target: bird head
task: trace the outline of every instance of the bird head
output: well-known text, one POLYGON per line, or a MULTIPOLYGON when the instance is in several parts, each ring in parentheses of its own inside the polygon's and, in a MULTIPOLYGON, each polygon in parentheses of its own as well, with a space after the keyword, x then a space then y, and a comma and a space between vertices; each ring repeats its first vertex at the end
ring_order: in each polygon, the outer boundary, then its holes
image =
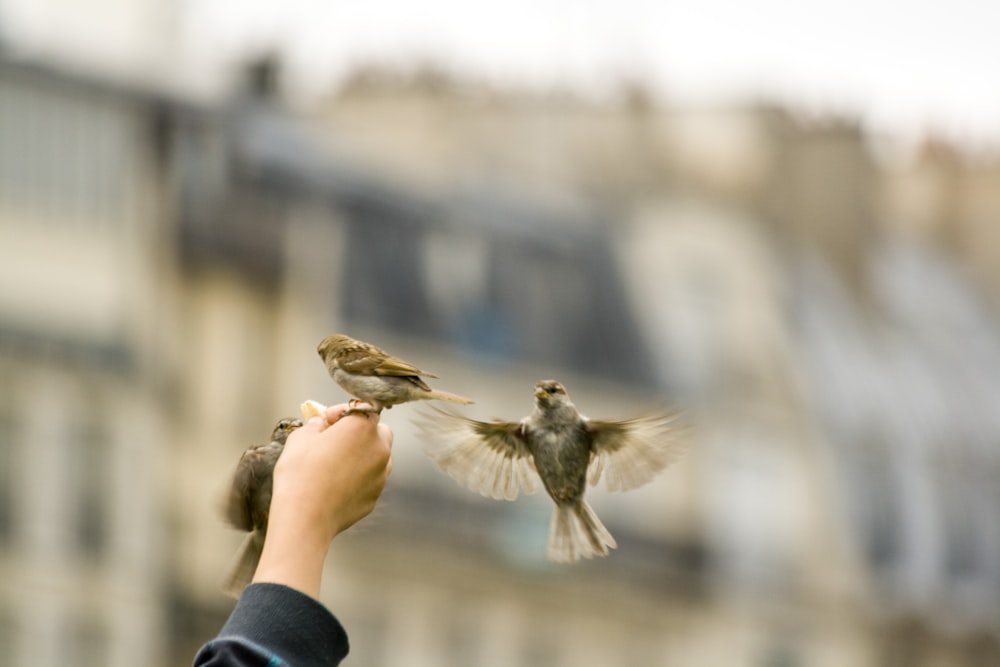
POLYGON ((568 395, 562 384, 554 380, 544 380, 536 383, 534 392, 537 407, 551 407, 568 402, 568 395))
POLYGON ((285 443, 289 434, 304 425, 302 420, 297 418, 283 418, 276 423, 272 432, 271 440, 275 442, 285 443))
POLYGON ((359 342, 343 334, 335 334, 326 337, 319 343, 317 350, 320 356, 325 360, 335 358, 336 354, 345 348, 356 345, 359 342))

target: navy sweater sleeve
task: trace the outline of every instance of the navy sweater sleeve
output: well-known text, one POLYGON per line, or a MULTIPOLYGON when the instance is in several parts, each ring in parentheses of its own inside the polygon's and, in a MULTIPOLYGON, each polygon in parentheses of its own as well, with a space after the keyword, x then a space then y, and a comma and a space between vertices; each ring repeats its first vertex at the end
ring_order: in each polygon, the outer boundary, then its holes
POLYGON ((194 667, 323 667, 339 665, 349 651, 348 636, 338 620, 318 601, 294 589, 279 584, 259 583, 248 586, 244 591, 231 615, 217 637, 201 648, 194 661, 194 667))

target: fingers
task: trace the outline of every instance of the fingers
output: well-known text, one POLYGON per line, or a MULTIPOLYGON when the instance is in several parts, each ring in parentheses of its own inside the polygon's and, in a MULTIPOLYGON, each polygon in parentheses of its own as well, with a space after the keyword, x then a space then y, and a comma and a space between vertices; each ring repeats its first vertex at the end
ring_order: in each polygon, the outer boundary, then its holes
POLYGON ((302 426, 291 433, 288 437, 288 442, 294 442, 306 436, 306 432, 319 433, 329 426, 322 417, 311 417, 302 426))
POLYGON ((346 409, 346 404, 341 404, 337 405, 331 406, 326 410, 325 416, 328 424, 334 424, 342 417, 343 413, 346 409))
POLYGON ((326 409, 325 416, 327 423, 331 425, 337 422, 341 418, 349 406, 345 403, 330 406, 326 409))
POLYGON ((330 406, 326 410, 325 416, 327 420, 328 424, 332 425, 342 418, 348 409, 353 409, 349 416, 359 416, 366 417, 374 423, 378 424, 380 421, 380 413, 375 411, 371 405, 362 401, 357 401, 353 403, 346 403, 330 406))
POLYGON ((388 425, 382 424, 378 424, 377 429, 377 433, 379 438, 387 447, 389 451, 389 455, 385 465, 385 475, 387 479, 391 475, 393 464, 391 453, 394 438, 394 434, 392 430, 388 425))
POLYGON ((379 436, 388 446, 391 450, 393 444, 394 434, 391 428, 387 425, 379 423, 377 429, 379 436))
POLYGON ((368 404, 355 402, 350 404, 344 403, 327 407, 321 416, 310 418, 303 427, 291 434, 285 453, 279 461, 279 465, 291 463, 293 452, 297 453, 310 448, 306 442, 318 444, 324 442, 333 448, 322 447, 329 456, 336 458, 346 456, 356 461, 360 457, 375 462, 376 467, 384 467, 385 479, 391 471, 392 466, 391 453, 394 437, 391 427, 380 422, 378 412, 371 416, 364 412, 351 412, 344 418, 344 413, 351 408, 368 408, 368 404), (354 419, 355 414, 363 419, 354 419))

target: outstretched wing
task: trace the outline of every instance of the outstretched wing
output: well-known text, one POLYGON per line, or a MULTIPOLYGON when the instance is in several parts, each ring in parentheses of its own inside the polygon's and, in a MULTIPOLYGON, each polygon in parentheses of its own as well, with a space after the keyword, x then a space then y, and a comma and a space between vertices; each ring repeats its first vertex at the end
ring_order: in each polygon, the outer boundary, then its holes
POLYGON ((613 492, 625 491, 637 488, 649 482, 659 473, 682 456, 686 449, 685 441, 679 438, 671 424, 676 417, 664 415, 649 415, 621 421, 595 420, 585 420, 586 427, 593 438, 591 459, 588 471, 588 480, 591 485, 597 485, 603 473, 608 491, 613 492))
POLYGON ((434 413, 421 412, 416 423, 425 441, 424 448, 429 458, 443 471, 449 474, 461 484, 483 495, 497 499, 515 500, 521 490, 530 495, 538 489, 538 477, 531 454, 524 440, 521 422, 479 421, 466 418, 453 412, 430 406, 434 413))

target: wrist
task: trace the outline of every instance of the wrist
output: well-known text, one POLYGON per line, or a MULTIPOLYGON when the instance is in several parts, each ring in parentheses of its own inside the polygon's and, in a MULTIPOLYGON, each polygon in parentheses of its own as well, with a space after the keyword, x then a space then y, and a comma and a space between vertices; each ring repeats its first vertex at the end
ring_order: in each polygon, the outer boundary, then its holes
POLYGON ((332 539, 319 531, 312 529, 304 529, 295 525, 276 525, 272 523, 273 529, 269 528, 265 541, 259 564, 253 578, 254 583, 266 582, 283 584, 300 591, 315 598, 319 598, 323 567, 332 539))

